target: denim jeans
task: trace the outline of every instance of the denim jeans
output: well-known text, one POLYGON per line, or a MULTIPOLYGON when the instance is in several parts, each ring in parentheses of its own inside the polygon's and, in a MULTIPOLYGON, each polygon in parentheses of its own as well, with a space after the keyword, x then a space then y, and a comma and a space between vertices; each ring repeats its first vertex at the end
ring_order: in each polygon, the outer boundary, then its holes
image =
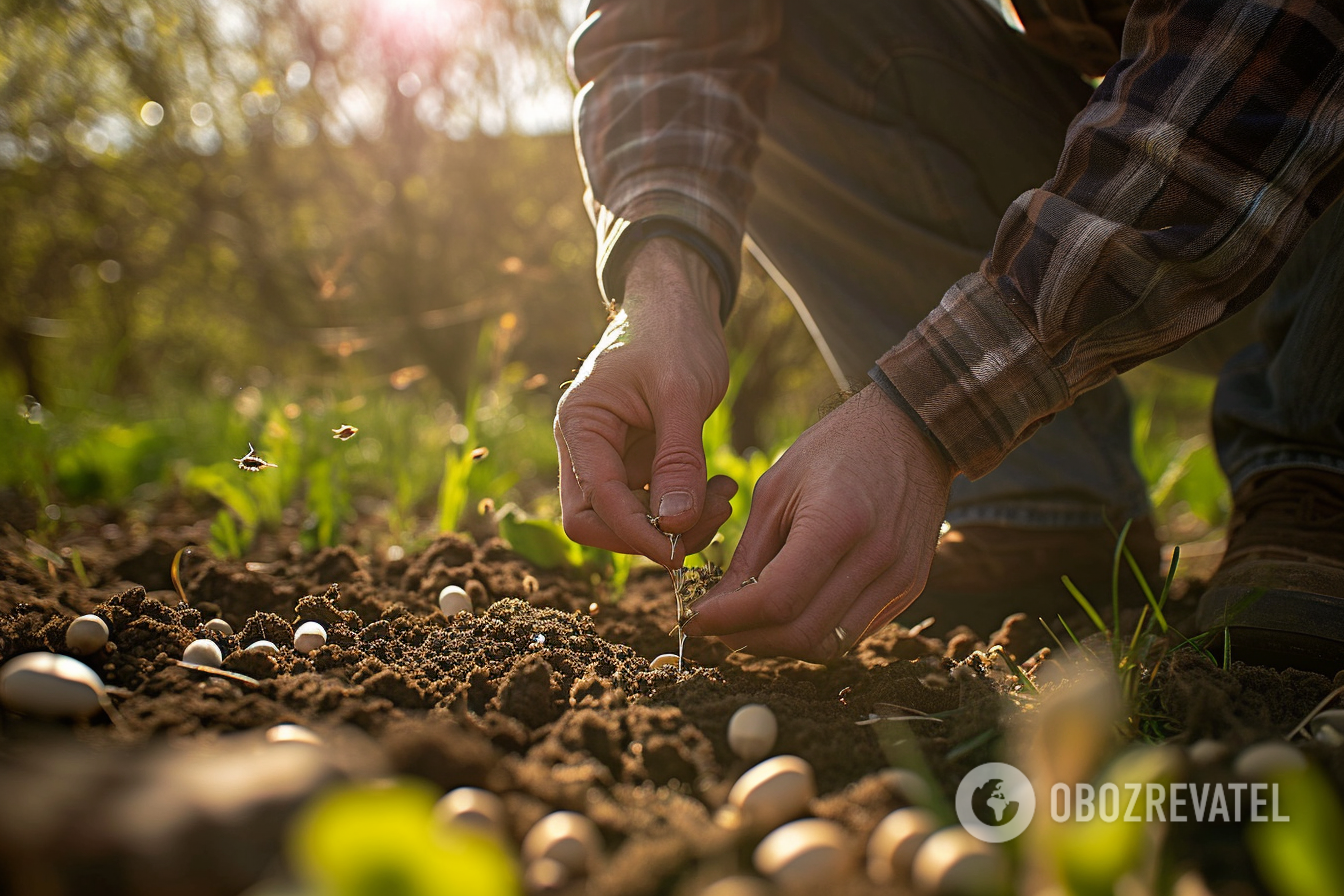
MULTIPOLYGON (((979 266, 992 244, 1001 215, 1014 198, 1052 176, 1069 123, 1091 93, 1077 74, 1037 52, 981 0, 786 0, 780 80, 771 97, 755 177, 758 191, 748 214, 748 247, 790 297, 840 385, 865 382, 873 362, 927 314, 950 285, 979 266)), ((1309 463, 1344 470, 1344 365, 1341 360, 1343 257, 1329 248, 1344 245, 1344 225, 1337 205, 1311 232, 1261 306, 1265 338, 1235 356, 1217 389, 1215 428, 1221 459, 1235 486, 1258 470, 1309 463), (1298 357, 1311 357, 1315 368, 1296 363, 1298 357)), ((954 481, 947 514, 949 522, 1061 528, 1116 523, 1149 513, 1146 487, 1131 457, 1130 406, 1121 382, 1115 380, 1080 397, 985 477, 954 481)), ((1211 373, 1253 339, 1250 310, 1200 336, 1173 357, 1211 373)))

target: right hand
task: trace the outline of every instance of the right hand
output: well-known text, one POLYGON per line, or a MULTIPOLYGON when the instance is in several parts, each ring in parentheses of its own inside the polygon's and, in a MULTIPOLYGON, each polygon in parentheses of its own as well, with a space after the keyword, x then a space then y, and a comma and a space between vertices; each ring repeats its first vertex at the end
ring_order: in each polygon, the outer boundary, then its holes
POLYGON ((718 287, 708 266, 697 253, 672 238, 656 238, 637 248, 629 263, 622 306, 560 400, 553 426, 559 458, 563 526, 568 536, 576 542, 623 553, 641 553, 670 568, 679 568, 685 555, 704 548, 730 514, 737 483, 722 475, 708 481, 702 438, 703 424, 727 392, 729 367, 718 310, 718 287), (667 534, 682 535, 671 548, 667 534), (657 528, 649 523, 649 515, 659 518, 657 528))

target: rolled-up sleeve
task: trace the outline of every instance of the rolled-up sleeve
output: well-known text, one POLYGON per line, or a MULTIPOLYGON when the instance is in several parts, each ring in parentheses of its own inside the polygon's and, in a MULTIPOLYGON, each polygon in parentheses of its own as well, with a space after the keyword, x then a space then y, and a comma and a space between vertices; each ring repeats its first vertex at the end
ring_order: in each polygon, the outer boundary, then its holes
POLYGON ((1081 394, 1140 362, 1164 354, 1239 310, 1266 290, 1307 227, 1344 191, 1344 4, 1293 0, 1246 2, 1139 0, 1129 14, 1121 58, 1071 127, 1054 179, 1018 198, 1001 222, 993 249, 978 271, 955 284, 926 319, 878 362, 872 377, 895 390, 962 472, 974 479, 992 469, 1034 430, 1081 394))
POLYGON ((637 242, 659 234, 682 238, 705 256, 720 282, 725 317, 737 287, 746 210, 753 193, 750 170, 755 159, 768 95, 778 71, 773 53, 781 31, 778 0, 732 0, 726 3, 685 0, 611 0, 591 3, 588 16, 570 43, 570 70, 580 90, 575 103, 575 135, 586 187, 585 198, 597 235, 597 278, 609 307, 620 301, 624 260, 637 242))

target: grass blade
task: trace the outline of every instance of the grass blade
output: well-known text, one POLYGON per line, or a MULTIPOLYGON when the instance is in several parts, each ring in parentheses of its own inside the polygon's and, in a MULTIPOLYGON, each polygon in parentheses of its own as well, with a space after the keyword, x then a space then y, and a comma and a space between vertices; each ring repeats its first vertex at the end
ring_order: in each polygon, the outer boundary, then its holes
POLYGON ((1111 584, 1112 594, 1114 634, 1114 649, 1118 656, 1121 637, 1120 624, 1119 572, 1121 560, 1125 553, 1125 541, 1133 522, 1132 519, 1126 521, 1119 534, 1113 556, 1112 577, 1111 584))
POLYGON ((1027 691, 1034 695, 1039 695, 1039 690, 1027 674, 1013 659, 1006 651, 1000 651, 999 654, 1027 691))
MULTIPOLYGON (((1107 633, 1108 630, 1095 608, 1084 596, 1067 575, 1060 577, 1063 584, 1100 632, 1107 633)), ((1077 644, 1078 640, 1065 623, 1066 630, 1077 644)))

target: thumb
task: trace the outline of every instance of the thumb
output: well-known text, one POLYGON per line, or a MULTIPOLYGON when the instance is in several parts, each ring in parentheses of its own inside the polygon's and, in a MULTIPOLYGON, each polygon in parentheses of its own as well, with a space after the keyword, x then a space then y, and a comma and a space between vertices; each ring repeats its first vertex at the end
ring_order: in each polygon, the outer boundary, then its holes
POLYGON ((659 528, 668 533, 683 533, 698 522, 704 506, 707 475, 702 432, 704 417, 684 406, 654 412, 655 449, 650 482, 650 512, 659 519, 659 528))

